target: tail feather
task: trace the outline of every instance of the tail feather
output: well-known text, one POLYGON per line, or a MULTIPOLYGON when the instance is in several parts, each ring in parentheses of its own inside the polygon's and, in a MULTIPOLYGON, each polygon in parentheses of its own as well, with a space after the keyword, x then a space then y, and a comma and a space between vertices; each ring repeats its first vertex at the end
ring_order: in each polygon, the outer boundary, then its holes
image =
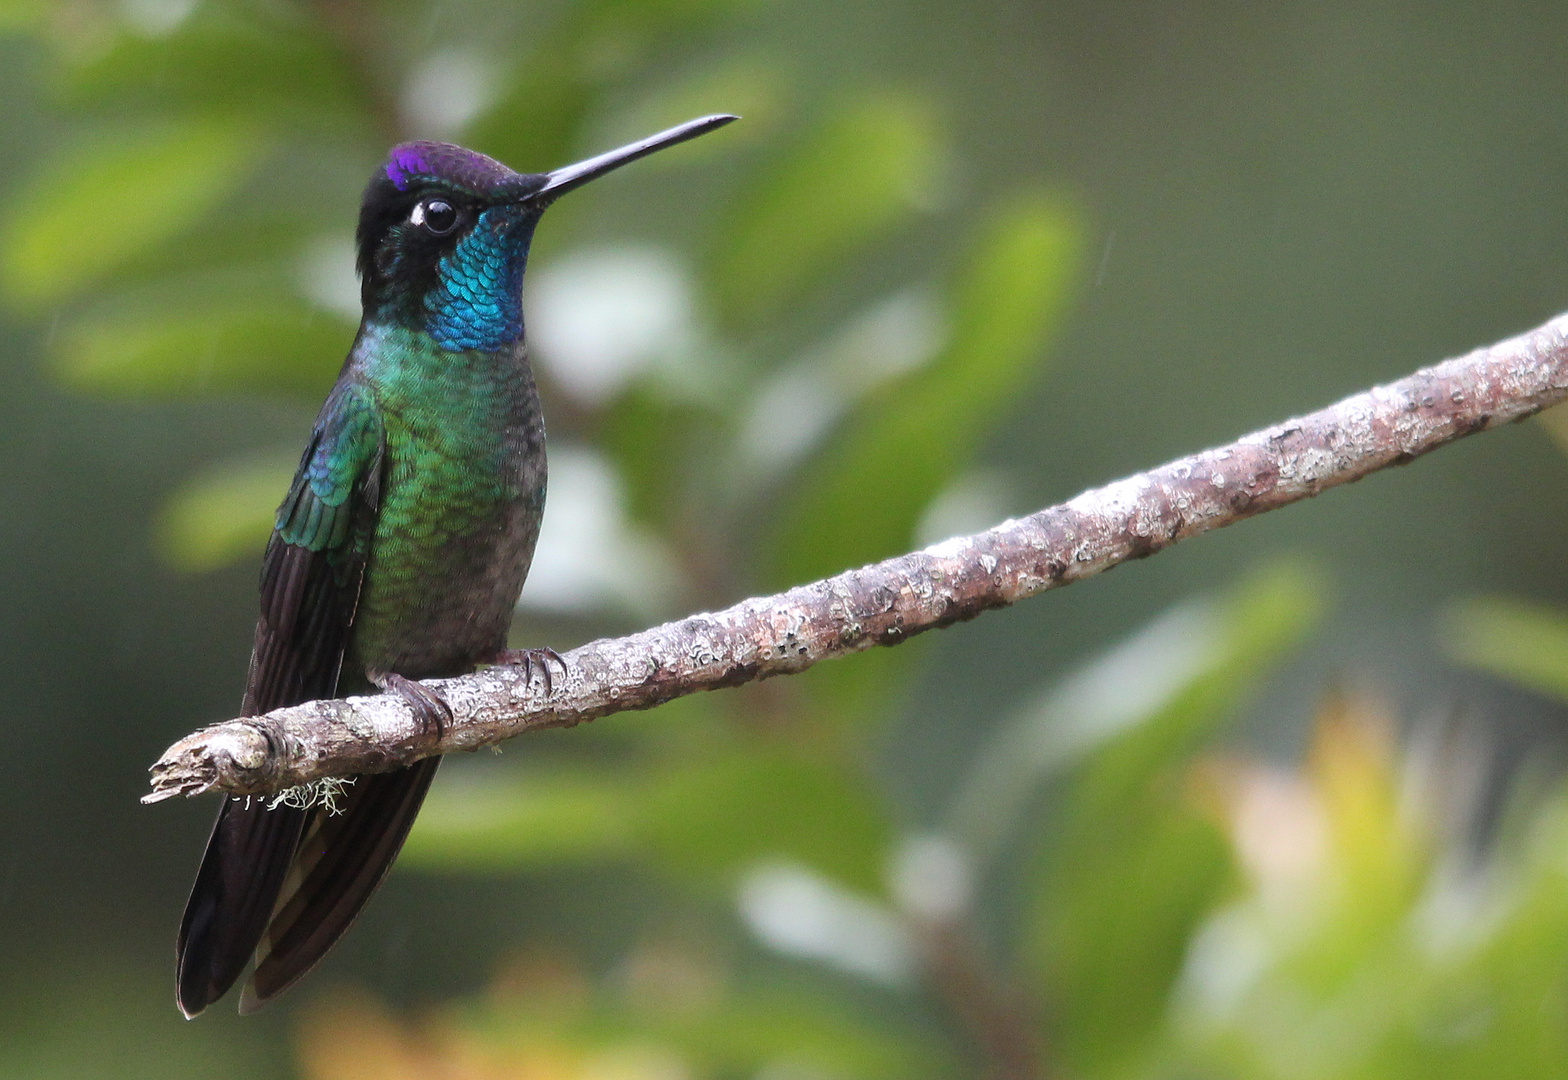
POLYGON ((431 758, 394 772, 359 777, 342 793, 336 812, 321 806, 304 809, 281 804, 269 810, 266 800, 226 799, 221 809, 183 917, 178 942, 177 1001, 186 1018, 193 1018, 228 991, 254 956, 256 968, 241 997, 241 1012, 252 1012, 307 973, 349 928, 392 865, 414 821, 441 759, 431 758))
POLYGON ((268 922, 286 878, 309 812, 286 806, 268 810, 264 800, 226 799, 221 807, 181 923, 177 947, 177 1001, 186 1018, 193 1018, 225 993, 241 974, 268 922))
POLYGON ((240 1012, 253 1012, 308 972, 349 928, 394 862, 418 813, 441 758, 433 757, 390 773, 360 776, 344 795, 340 812, 314 810, 271 918, 256 947, 256 967, 241 997, 240 1012))

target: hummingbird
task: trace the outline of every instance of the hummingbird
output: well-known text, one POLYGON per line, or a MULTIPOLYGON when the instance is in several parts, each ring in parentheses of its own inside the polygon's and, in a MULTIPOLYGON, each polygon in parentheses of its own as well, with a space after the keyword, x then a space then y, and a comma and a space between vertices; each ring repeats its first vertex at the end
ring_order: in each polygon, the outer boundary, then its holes
MULTIPOLYGON (((452 716, 444 700, 419 680, 463 675, 483 664, 520 664, 532 685, 536 664, 550 693, 550 665, 561 659, 549 649, 507 650, 507 632, 536 544, 547 490, 543 412, 526 351, 521 290, 530 245, 542 213, 560 196, 631 161, 709 132, 737 118, 721 113, 693 120, 637 142, 549 173, 519 173, 477 152, 443 142, 411 142, 395 147, 364 191, 356 237, 363 315, 357 335, 314 426, 263 557, 258 620, 241 715, 377 689, 403 697, 424 729, 438 734, 452 716)), ((227 992, 253 960, 239 1011, 250 1013, 304 976, 348 929, 395 860, 439 765, 438 755, 390 772, 359 776, 328 801, 225 797, 192 889, 177 941, 177 1004, 190 1019, 227 992)))

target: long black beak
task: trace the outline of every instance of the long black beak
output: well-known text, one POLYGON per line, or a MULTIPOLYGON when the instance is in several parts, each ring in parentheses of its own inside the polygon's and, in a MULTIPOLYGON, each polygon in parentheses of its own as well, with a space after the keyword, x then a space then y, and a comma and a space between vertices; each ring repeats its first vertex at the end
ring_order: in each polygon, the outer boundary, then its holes
POLYGON ((552 171, 543 187, 528 196, 529 200, 553 201, 558 196, 620 167, 657 151, 705 134, 738 119, 734 114, 716 114, 692 120, 657 134, 581 162, 552 171))

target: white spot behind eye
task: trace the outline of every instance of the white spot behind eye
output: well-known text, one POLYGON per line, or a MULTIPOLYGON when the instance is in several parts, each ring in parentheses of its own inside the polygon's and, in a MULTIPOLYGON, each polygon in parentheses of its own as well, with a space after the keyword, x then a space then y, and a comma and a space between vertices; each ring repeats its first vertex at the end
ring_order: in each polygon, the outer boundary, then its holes
POLYGON ((450 203, 440 198, 430 198, 423 200, 414 206, 410 214, 410 223, 416 226, 424 228, 433 235, 444 236, 453 231, 459 223, 459 211, 450 203))

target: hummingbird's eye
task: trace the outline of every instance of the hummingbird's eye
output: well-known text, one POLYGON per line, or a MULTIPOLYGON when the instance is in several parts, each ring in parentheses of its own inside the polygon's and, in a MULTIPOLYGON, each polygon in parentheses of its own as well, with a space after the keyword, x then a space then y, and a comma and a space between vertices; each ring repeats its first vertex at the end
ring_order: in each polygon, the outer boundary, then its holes
POLYGON ((424 228, 433 235, 441 236, 449 233, 459 224, 459 213, 456 208, 446 201, 438 198, 430 198, 422 201, 415 206, 410 216, 411 223, 424 228))

